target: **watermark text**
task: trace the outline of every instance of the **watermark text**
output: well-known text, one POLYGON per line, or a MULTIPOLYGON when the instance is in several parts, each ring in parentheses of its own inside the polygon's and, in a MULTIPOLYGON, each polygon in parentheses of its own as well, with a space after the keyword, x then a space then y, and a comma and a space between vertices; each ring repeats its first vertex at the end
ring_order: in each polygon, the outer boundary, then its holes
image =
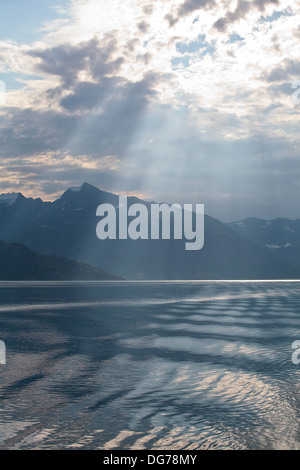
POLYGON ((292 360, 293 364, 298 365, 300 362, 300 340, 297 340, 292 343, 292 349, 296 349, 295 350, 292 355, 292 360))
POLYGON ((292 101, 294 105, 296 105, 300 104, 300 80, 298 80, 292 83, 292 88, 297 90, 293 93, 292 97, 292 101))
POLYGON ((140 239, 145 240, 149 239, 154 240, 163 239, 186 240, 185 247, 186 250, 201 250, 204 244, 204 204, 196 204, 194 209, 192 204, 184 204, 183 208, 180 204, 169 205, 164 203, 160 204, 153 203, 148 205, 139 203, 128 206, 127 196, 120 196, 118 208, 111 204, 101 204, 97 209, 96 213, 97 217, 101 217, 100 221, 97 225, 96 232, 97 236, 100 240, 113 239, 128 240, 126 239, 136 240, 140 239))
POLYGON ((0 340, 0 365, 5 365, 6 363, 6 347, 4 342, 0 340))

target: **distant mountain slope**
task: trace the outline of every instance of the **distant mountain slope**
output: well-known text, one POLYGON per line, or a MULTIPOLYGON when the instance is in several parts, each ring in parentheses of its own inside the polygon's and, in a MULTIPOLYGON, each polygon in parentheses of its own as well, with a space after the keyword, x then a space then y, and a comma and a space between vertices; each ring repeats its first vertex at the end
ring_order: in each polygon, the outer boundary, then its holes
MULTIPOLYGON (((99 204, 108 203, 113 204, 118 209, 119 199, 117 195, 106 192, 85 183, 81 187, 67 190, 60 198, 53 202, 44 202, 40 199, 28 199, 20 194, 14 203, 0 204, 0 239, 10 242, 22 243, 41 253, 57 255, 85 262, 119 275, 128 279, 263 279, 296 278, 300 277, 300 268, 286 261, 274 257, 272 251, 260 246, 249 240, 227 224, 205 215, 205 239, 204 248, 199 251, 185 251, 185 240, 99 240, 96 235, 96 226, 99 220, 96 216, 96 210, 99 204)), ((139 202, 138 198, 128 198, 128 205, 139 202)))
POLYGON ((85 264, 63 258, 46 255, 41 255, 34 252, 25 246, 20 244, 10 244, 0 241, 0 280, 10 281, 15 280, 106 280, 112 280, 118 278, 106 272, 85 264))
POLYGON ((271 251, 274 256, 292 263, 300 263, 300 220, 292 220, 284 218, 279 218, 272 220, 267 220, 255 218, 247 218, 243 220, 231 223, 230 226, 238 233, 249 240, 271 251))

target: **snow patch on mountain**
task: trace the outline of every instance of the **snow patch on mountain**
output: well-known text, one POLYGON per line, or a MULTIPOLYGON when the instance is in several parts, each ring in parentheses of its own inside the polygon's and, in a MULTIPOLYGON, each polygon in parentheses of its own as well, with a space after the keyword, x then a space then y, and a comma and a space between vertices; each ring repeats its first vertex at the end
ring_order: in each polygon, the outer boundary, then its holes
POLYGON ((275 249, 286 248, 292 246, 292 244, 288 242, 283 245, 279 245, 277 241, 275 244, 266 244, 265 246, 270 249, 275 249))
POLYGON ((284 224, 284 229, 285 229, 291 232, 295 233, 295 230, 293 230, 287 226, 285 225, 284 224))
POLYGON ((19 193, 9 193, 5 194, 1 194, 0 197, 0 204, 9 206, 13 204, 14 204, 17 199, 19 195, 19 193))

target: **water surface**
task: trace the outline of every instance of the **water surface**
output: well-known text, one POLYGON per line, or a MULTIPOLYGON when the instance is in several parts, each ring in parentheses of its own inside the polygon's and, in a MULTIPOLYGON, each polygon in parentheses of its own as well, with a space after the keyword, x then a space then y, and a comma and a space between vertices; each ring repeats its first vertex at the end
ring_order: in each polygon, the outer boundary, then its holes
POLYGON ((18 283, 0 283, 0 340, 6 341, 7 365, 0 365, 0 448, 18 449, 300 449, 299 418, 299 380, 300 366, 292 363, 292 343, 300 338, 300 282, 181 282, 18 283))

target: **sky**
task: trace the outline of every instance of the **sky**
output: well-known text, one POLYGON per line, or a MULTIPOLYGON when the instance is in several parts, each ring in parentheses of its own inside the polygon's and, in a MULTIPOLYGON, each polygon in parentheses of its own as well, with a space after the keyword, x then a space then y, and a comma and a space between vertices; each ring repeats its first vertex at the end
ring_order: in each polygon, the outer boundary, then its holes
POLYGON ((68 188, 87 182, 105 190, 124 195, 132 195, 159 202, 205 204, 205 213, 226 222, 251 217, 274 218, 279 217, 300 218, 299 202, 300 190, 300 27, 299 2, 295 0, 134 0, 43 0, 14 0, 1 5, 0 28, 0 84, 6 87, 5 100, 0 100, 0 193, 21 192, 28 197, 40 197, 44 200, 54 200, 68 188))

